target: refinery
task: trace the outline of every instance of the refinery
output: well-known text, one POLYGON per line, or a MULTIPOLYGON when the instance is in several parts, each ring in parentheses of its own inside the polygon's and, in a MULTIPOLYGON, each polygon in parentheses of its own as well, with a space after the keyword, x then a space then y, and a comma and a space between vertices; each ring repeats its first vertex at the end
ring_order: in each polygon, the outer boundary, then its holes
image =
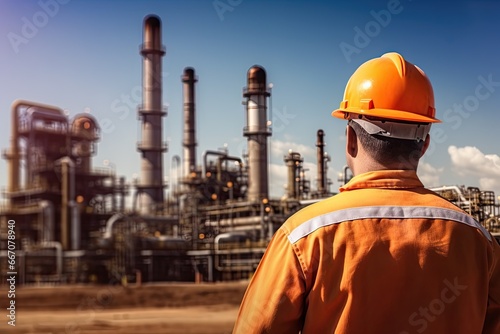
MULTIPOLYGON (((154 282, 165 281, 210 282, 248 279, 254 272, 272 236, 286 218, 306 205, 335 194, 330 190, 332 182, 327 176, 329 155, 325 149, 324 132, 321 128, 310 136, 316 138, 317 173, 312 183, 305 175, 304 160, 300 152, 283 152, 283 162, 287 170, 286 194, 279 198, 271 198, 269 188, 269 152, 268 141, 272 133, 268 112, 268 102, 271 95, 264 66, 254 65, 248 69, 246 86, 242 81, 246 123, 240 126, 248 144, 242 156, 233 156, 219 149, 197 152, 196 113, 196 76, 194 67, 185 67, 179 83, 183 88, 183 142, 169 144, 183 146, 183 155, 176 161, 181 171, 176 187, 166 196, 164 156, 168 149, 162 126, 167 115, 162 99, 162 59, 166 52, 162 42, 160 18, 152 14, 143 20, 143 42, 139 49, 142 60, 142 102, 137 109, 141 139, 134 148, 141 167, 140 175, 130 183, 113 170, 93 166, 93 161, 101 135, 99 122, 89 113, 76 114, 71 118, 59 107, 33 101, 17 100, 12 103, 10 117, 10 146, 2 152, 8 166, 8 184, 3 196, 7 203, 0 212, 0 264, 3 283, 8 272, 8 227, 11 220, 16 222, 16 255, 18 267, 18 284, 63 283, 154 282), (133 197, 130 208, 125 204, 129 195, 133 197)), ((434 190, 472 215, 496 236, 500 231, 500 206, 493 192, 465 186, 442 186, 434 190)), ((345 168, 343 180, 348 181, 349 171, 345 168)))

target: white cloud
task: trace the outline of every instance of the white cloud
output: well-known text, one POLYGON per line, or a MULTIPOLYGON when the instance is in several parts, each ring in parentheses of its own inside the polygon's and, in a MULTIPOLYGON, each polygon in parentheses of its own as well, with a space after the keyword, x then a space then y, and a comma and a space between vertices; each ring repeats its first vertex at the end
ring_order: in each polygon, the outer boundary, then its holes
POLYGON ((440 175, 444 169, 442 168, 437 168, 428 163, 424 161, 420 161, 418 166, 417 173, 424 186, 428 188, 431 187, 436 187, 440 185, 440 175))
POLYGON ((479 182, 481 190, 491 190, 495 191, 495 193, 499 194, 500 192, 500 179, 496 178, 482 177, 484 178, 480 178, 479 182))
POLYGON ((270 197, 277 198, 275 197, 280 197, 284 195, 286 190, 285 190, 287 179, 287 170, 285 164, 269 164, 269 177, 270 197))
POLYGON ((463 176, 468 175, 475 175, 487 178, 488 177, 500 177, 500 156, 493 154, 483 154, 478 148, 469 146, 459 148, 455 146, 449 146, 448 151, 453 165, 458 173, 463 176))
POLYGON ((306 180, 310 181, 310 191, 313 192, 317 190, 317 165, 316 161, 314 162, 304 162, 303 167, 305 171, 305 176, 306 180))
POLYGON ((475 147, 468 146, 460 148, 455 146, 449 146, 448 151, 455 171, 461 176, 465 176, 470 175, 479 177, 479 184, 482 190, 492 190, 499 194, 500 190, 500 156, 493 154, 485 154, 475 147))
POLYGON ((301 144, 298 144, 291 141, 272 140, 270 143, 271 151, 272 156, 285 156, 289 150, 300 153, 302 157, 306 157, 309 159, 314 158, 317 150, 313 147, 301 144))

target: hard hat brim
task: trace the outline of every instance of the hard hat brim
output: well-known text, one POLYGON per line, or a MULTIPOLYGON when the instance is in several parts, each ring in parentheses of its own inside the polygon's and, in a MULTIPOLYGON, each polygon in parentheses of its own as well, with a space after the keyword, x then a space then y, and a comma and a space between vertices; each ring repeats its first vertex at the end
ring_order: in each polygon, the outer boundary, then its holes
POLYGON ((438 123, 442 122, 438 119, 429 117, 414 113, 397 110, 387 109, 378 109, 376 108, 367 110, 351 109, 348 108, 344 109, 336 109, 330 114, 334 117, 341 119, 347 119, 346 114, 355 114, 380 118, 390 120, 396 120, 409 122, 422 123, 438 123))

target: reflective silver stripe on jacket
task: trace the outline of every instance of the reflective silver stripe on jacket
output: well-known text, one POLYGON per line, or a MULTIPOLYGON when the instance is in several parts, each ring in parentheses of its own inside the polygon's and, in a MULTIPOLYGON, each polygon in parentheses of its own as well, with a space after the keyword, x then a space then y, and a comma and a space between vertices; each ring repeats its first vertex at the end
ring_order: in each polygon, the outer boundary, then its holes
POLYGON ((491 241, 491 236, 482 225, 470 216, 461 212, 445 208, 421 206, 369 206, 367 207, 359 207, 340 210, 331 212, 311 219, 305 222, 293 229, 288 238, 292 244, 320 228, 348 221, 363 219, 380 219, 384 218, 389 219, 440 219, 453 221, 465 224, 480 229, 485 236, 491 241))

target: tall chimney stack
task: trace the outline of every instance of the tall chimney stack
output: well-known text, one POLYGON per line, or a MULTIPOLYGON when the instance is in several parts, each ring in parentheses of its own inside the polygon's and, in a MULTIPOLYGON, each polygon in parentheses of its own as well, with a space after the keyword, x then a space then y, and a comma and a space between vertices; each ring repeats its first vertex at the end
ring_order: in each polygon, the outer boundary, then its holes
POLYGON ((243 97, 246 98, 247 121, 247 125, 244 129, 244 134, 248 139, 248 200, 252 202, 257 202, 268 198, 268 156, 267 137, 271 136, 271 131, 267 124, 267 98, 271 95, 267 88, 266 75, 265 69, 260 66, 255 65, 248 70, 247 77, 247 82, 248 86, 243 89, 243 97))
POLYGON ((159 17, 155 15, 149 15, 144 18, 143 42, 140 52, 143 58, 143 103, 139 108, 139 115, 141 120, 142 134, 142 141, 138 143, 138 150, 141 154, 141 173, 139 182, 137 186, 139 201, 140 213, 146 215, 159 213, 162 209, 164 198, 163 167, 163 154, 167 149, 166 145, 162 140, 162 118, 166 115, 166 111, 162 104, 162 58, 165 54, 165 49, 161 42, 161 21, 159 17))
POLYGON ((317 190, 320 195, 324 195, 327 192, 326 166, 324 147, 325 146, 324 141, 324 131, 321 129, 317 131, 317 140, 316 144, 317 150, 317 178, 318 186, 317 184, 318 189, 317 190))
POLYGON ((184 169, 183 173, 184 177, 189 177, 189 174, 196 171, 196 148, 197 144, 196 140, 195 103, 195 91, 194 87, 197 80, 194 69, 190 67, 185 67, 183 77, 182 75, 184 103, 184 124, 183 143, 184 151, 183 157, 184 169))
POLYGON ((287 168, 287 199, 300 199, 301 193, 300 184, 301 178, 300 171, 302 167, 303 159, 300 154, 300 153, 289 150, 288 154, 284 158, 287 168))

